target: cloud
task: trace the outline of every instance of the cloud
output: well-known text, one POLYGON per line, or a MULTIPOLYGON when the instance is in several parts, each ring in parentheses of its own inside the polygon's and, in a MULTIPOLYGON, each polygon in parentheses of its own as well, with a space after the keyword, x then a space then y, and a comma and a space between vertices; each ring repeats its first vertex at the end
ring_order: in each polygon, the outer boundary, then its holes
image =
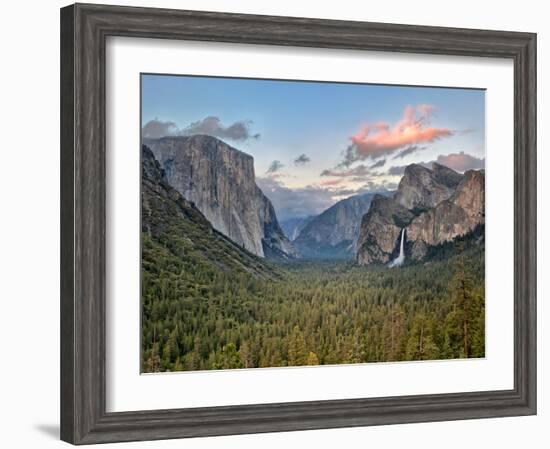
POLYGON ((280 161, 276 160, 274 160, 269 166, 266 172, 266 174, 274 174, 280 171, 284 166, 280 161))
POLYGON ((327 169, 322 171, 321 176, 339 177, 344 178, 350 177, 365 176, 370 175, 371 173, 368 166, 362 164, 355 167, 346 169, 327 169))
POLYGON ((256 182, 263 192, 271 201, 277 213, 277 218, 280 220, 296 217, 302 217, 312 215, 318 215, 336 202, 334 191, 318 186, 309 186, 291 189, 285 186, 277 179, 270 177, 257 177, 256 182))
POLYGON ((291 188, 287 187, 278 179, 270 177, 257 177, 256 182, 263 192, 271 201, 276 211, 279 221, 290 218, 317 215, 321 213, 341 199, 354 195, 382 191, 386 190, 388 185, 391 187, 393 184, 382 185, 366 183, 358 189, 348 188, 350 187, 339 186, 339 182, 343 182, 342 178, 334 181, 327 179, 328 185, 310 185, 305 187, 295 188, 291 188))
POLYGON ((294 164, 297 165, 304 165, 311 161, 311 160, 307 155, 303 154, 299 155, 294 161, 294 164))
POLYGON ((448 167, 454 170, 462 172, 472 169, 483 169, 485 166, 485 159, 476 157, 465 153, 462 151, 459 153, 453 153, 446 155, 439 155, 435 162, 448 167))
POLYGON ((356 181, 362 177, 376 177, 384 175, 380 173, 375 171, 371 171, 371 169, 376 168, 380 168, 386 163, 386 159, 382 159, 369 166, 361 164, 352 168, 343 168, 339 166, 334 169, 326 169, 322 171, 320 176, 325 177, 351 178, 356 181))
POLYGON ((411 145, 394 156, 393 159, 402 158, 409 155, 423 150, 427 148, 425 146, 411 145))
POLYGON ((386 159, 381 159, 370 166, 369 168, 377 168, 381 167, 386 164, 386 159))
POLYGON ((353 144, 346 146, 346 149, 342 152, 343 158, 342 162, 339 163, 337 167, 339 168, 343 168, 351 166, 354 162, 358 160, 358 158, 356 154, 356 146, 353 144))
POLYGON ((360 192, 368 193, 373 192, 377 192, 392 191, 397 189, 398 183, 391 181, 383 180, 382 182, 378 182, 368 181, 360 190, 360 192))
MULTIPOLYGON (((479 158, 463 152, 457 153, 453 153, 446 155, 440 155, 434 160, 427 162, 420 162, 419 164, 431 169, 434 162, 445 166, 459 172, 464 172, 471 169, 477 170, 485 167, 485 158, 479 158)), ((394 176, 403 176, 406 166, 402 165, 403 166, 393 166, 389 168, 387 174, 394 176)))
POLYGON ((174 122, 168 121, 162 121, 157 119, 151 120, 142 127, 142 136, 145 138, 151 138, 155 139, 167 136, 182 135, 205 134, 224 139, 236 141, 244 141, 260 138, 260 134, 252 134, 250 128, 253 121, 238 121, 228 126, 224 126, 219 118, 214 116, 210 116, 192 123, 181 130, 174 122))
POLYGON ((429 126, 429 122, 434 109, 432 105, 420 104, 415 107, 407 106, 404 110, 402 118, 392 126, 386 122, 366 123, 351 139, 351 143, 344 152, 344 160, 341 165, 348 166, 355 161, 380 158, 399 150, 418 144, 432 143, 440 139, 452 136, 454 132, 446 128, 437 128, 429 126))
POLYGON ((341 184, 341 183, 345 181, 342 179, 327 179, 329 180, 324 180, 320 182, 320 185, 325 186, 333 186, 341 184))
POLYGON ((244 141, 252 139, 259 139, 260 134, 251 134, 250 127, 253 121, 238 121, 226 127, 221 122, 220 117, 209 116, 201 120, 192 123, 181 132, 186 135, 195 134, 206 134, 222 138, 230 139, 236 141, 244 141))
POLYGON ((171 136, 179 134, 179 129, 175 123, 170 121, 162 121, 157 119, 153 119, 146 123, 142 128, 142 137, 147 138, 156 139, 167 136, 171 136))

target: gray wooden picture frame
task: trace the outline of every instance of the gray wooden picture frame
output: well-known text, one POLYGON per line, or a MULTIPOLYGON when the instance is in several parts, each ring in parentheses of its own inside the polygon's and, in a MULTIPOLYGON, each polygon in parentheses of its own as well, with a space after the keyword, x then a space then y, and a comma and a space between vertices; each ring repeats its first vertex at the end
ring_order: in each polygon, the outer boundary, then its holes
POLYGON ((61 367, 61 439, 74 444, 83 444, 359 426, 526 415, 536 414, 536 34, 447 28, 174 10, 77 4, 61 8, 61 367), (105 279, 106 188, 105 119, 105 48, 107 36, 119 36, 345 49, 506 58, 514 62, 514 308, 514 388, 510 390, 394 397, 143 411, 106 413, 105 328, 106 298, 105 279))

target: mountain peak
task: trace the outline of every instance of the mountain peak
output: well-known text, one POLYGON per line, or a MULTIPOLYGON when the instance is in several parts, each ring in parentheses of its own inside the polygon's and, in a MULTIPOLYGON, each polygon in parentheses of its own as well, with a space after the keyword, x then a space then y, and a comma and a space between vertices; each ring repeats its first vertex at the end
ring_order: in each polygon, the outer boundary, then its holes
POLYGON ((397 192, 394 196, 395 200, 407 209, 424 209, 433 207, 440 202, 450 197, 462 179, 462 175, 440 164, 434 164, 433 170, 419 164, 410 164, 406 168, 403 176, 400 181, 397 192))
POLYGON ((410 176, 415 175, 425 174, 426 173, 430 173, 431 171, 429 168, 422 164, 416 163, 412 163, 405 167, 404 175, 410 176))
POLYGON ((432 161, 432 170, 434 171, 445 170, 449 170, 456 173, 455 171, 448 167, 439 163, 434 161, 433 163, 432 161))
POLYGON ((444 165, 440 164, 436 162, 432 162, 432 169, 435 177, 437 181, 446 186, 452 188, 456 188, 462 180, 463 176, 459 173, 452 169, 444 165))

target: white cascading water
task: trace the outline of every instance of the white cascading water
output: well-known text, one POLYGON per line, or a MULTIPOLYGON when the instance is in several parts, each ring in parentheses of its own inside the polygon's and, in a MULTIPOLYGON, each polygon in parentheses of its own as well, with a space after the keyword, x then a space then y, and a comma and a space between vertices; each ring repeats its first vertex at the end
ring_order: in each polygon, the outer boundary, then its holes
POLYGON ((403 228, 401 234, 400 251, 398 257, 389 263, 389 268, 397 267, 403 264, 403 263, 405 259, 404 246, 405 228, 403 228))

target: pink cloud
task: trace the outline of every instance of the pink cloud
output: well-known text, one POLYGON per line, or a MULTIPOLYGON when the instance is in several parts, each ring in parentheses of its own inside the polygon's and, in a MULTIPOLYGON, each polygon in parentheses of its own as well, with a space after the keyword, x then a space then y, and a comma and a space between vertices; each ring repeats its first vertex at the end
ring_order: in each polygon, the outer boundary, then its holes
POLYGON ((420 144, 431 143, 439 139, 453 135, 453 131, 445 128, 437 128, 428 126, 429 119, 434 109, 433 105, 421 104, 415 107, 411 106, 406 107, 400 120, 392 126, 384 122, 379 122, 365 125, 358 133, 351 137, 352 144, 355 150, 355 160, 380 157, 396 150, 405 148, 411 145, 420 144))
POLYGON ((334 179, 330 180, 326 180, 319 182, 320 186, 335 186, 341 184, 343 181, 343 179, 334 179))

